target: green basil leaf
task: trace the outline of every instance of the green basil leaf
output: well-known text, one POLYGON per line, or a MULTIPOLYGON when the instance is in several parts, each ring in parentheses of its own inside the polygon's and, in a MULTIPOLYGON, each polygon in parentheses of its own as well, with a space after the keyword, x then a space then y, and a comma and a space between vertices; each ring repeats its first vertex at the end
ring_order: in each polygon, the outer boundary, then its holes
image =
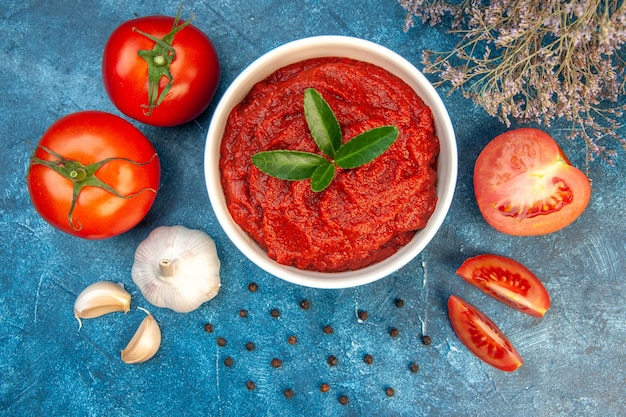
POLYGON ((335 167, 333 163, 328 160, 325 164, 321 165, 315 169, 311 178, 311 189, 315 192, 319 192, 324 190, 332 181, 334 177, 335 173, 335 167))
POLYGON ((321 151, 332 159, 342 143, 342 136, 339 124, 331 108, 321 95, 315 89, 309 88, 305 91, 304 98, 304 111, 306 120, 313 138, 321 151))
POLYGON ((260 170, 268 175, 281 179, 288 180, 300 180, 310 178, 318 167, 328 163, 328 159, 312 153, 296 151, 282 150, 271 151, 259 152, 252 156, 252 163, 260 170))
POLYGON ((377 128, 371 129, 355 137, 341 146, 337 151, 335 155, 335 161, 338 166, 348 169, 359 167, 371 161, 379 156, 387 150, 394 142, 398 135, 398 129, 394 126, 383 126, 377 128))

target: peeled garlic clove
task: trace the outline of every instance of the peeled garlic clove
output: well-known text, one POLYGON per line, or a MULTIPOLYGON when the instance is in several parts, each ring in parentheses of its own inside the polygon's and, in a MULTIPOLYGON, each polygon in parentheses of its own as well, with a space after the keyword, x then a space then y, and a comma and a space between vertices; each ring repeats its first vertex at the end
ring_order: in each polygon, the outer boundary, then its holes
POLYGON ((219 272, 220 264, 215 244, 209 235, 200 230, 194 230, 181 226, 161 226, 153 230, 149 235, 138 247, 135 253, 135 259, 131 272, 133 280, 137 285, 146 299, 155 306, 169 308, 178 312, 189 312, 195 310, 203 303, 215 297, 219 290, 221 284, 219 272))
POLYGON ((74 304, 74 315, 79 322, 79 331, 82 326, 81 318, 95 318, 113 312, 128 312, 130 309, 131 296, 124 288, 122 284, 118 284, 107 281, 100 281, 86 287, 78 296, 74 304))
POLYGON ((129 342, 125 349, 121 350, 121 358, 125 363, 132 364, 144 362, 153 357, 159 349, 161 341, 161 332, 158 324, 152 315, 146 309, 138 308, 148 314, 141 323, 136 332, 129 342))

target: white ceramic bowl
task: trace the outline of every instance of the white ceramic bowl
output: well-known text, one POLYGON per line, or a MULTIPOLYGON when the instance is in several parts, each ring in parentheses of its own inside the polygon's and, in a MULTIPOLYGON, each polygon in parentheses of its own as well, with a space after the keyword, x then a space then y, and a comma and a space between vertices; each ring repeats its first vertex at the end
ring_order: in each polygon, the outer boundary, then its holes
POLYGON ((362 39, 340 36, 317 36, 294 41, 283 45, 263 55, 246 68, 231 84, 219 102, 212 119, 206 142, 204 166, 206 183, 211 203, 218 220, 228 236, 237 248, 254 263, 267 272, 292 283, 315 288, 347 288, 369 283, 389 275, 409 262, 425 248, 440 227, 449 209, 455 189, 457 174, 457 152, 455 136, 449 116, 438 94, 426 78, 410 63, 399 55, 384 47, 362 39), (415 90, 433 112, 436 132, 440 142, 440 154, 438 158, 437 205, 425 228, 417 232, 413 239, 389 258, 359 270, 334 273, 327 273, 301 270, 294 267, 282 265, 269 258, 266 253, 233 220, 227 208, 220 180, 220 146, 227 119, 233 107, 242 101, 254 85, 282 67, 305 59, 329 56, 346 57, 368 62, 383 68, 402 79, 415 90))

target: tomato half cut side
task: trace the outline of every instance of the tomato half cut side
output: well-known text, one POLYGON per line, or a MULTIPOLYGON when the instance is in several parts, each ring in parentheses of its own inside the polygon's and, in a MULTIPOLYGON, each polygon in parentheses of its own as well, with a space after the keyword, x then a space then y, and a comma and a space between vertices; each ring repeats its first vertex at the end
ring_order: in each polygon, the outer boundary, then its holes
POLYGON ((502 331, 496 326, 494 322, 472 305, 456 296, 450 295, 448 302, 449 317, 453 328, 458 338, 473 354, 486 363, 502 371, 511 372, 519 368, 523 363, 522 358, 502 331))
POLYGON ((496 255, 486 254, 467 259, 456 271, 464 280, 504 303, 520 311, 536 317, 543 317, 550 306, 550 299, 547 291, 540 280, 526 267, 513 259, 496 255))
POLYGON ((591 190, 590 182, 584 173, 571 165, 569 161, 553 138, 544 132, 534 128, 522 128, 509 131, 496 137, 483 149, 476 162, 474 173, 474 190, 478 206, 482 215, 490 226, 503 233, 520 236, 541 235, 555 232, 569 225, 583 213, 589 202, 591 190))

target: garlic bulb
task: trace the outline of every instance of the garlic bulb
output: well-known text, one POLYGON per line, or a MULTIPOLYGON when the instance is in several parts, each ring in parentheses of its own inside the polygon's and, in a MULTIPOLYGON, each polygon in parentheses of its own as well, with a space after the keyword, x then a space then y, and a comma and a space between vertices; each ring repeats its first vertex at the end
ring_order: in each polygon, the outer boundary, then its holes
POLYGON ((161 332, 158 324, 152 315, 146 309, 138 308, 148 314, 143 320, 135 333, 125 348, 121 352, 121 358, 125 363, 132 364, 144 362, 153 357, 159 349, 161 341, 161 332))
POLYGON ((93 318, 101 316, 111 312, 122 312, 127 313, 130 309, 131 296, 124 288, 122 284, 118 284, 107 281, 99 281, 88 286, 79 294, 74 303, 74 315, 79 322, 79 331, 82 326, 81 318, 93 318))
POLYGON ((219 275, 220 263, 214 241, 204 231, 188 229, 182 226, 162 226, 154 229, 144 241, 140 243, 135 253, 135 259, 131 272, 133 281, 137 284, 145 298, 155 306, 169 308, 177 312, 189 312, 195 310, 203 303, 215 297, 221 284, 219 275))

